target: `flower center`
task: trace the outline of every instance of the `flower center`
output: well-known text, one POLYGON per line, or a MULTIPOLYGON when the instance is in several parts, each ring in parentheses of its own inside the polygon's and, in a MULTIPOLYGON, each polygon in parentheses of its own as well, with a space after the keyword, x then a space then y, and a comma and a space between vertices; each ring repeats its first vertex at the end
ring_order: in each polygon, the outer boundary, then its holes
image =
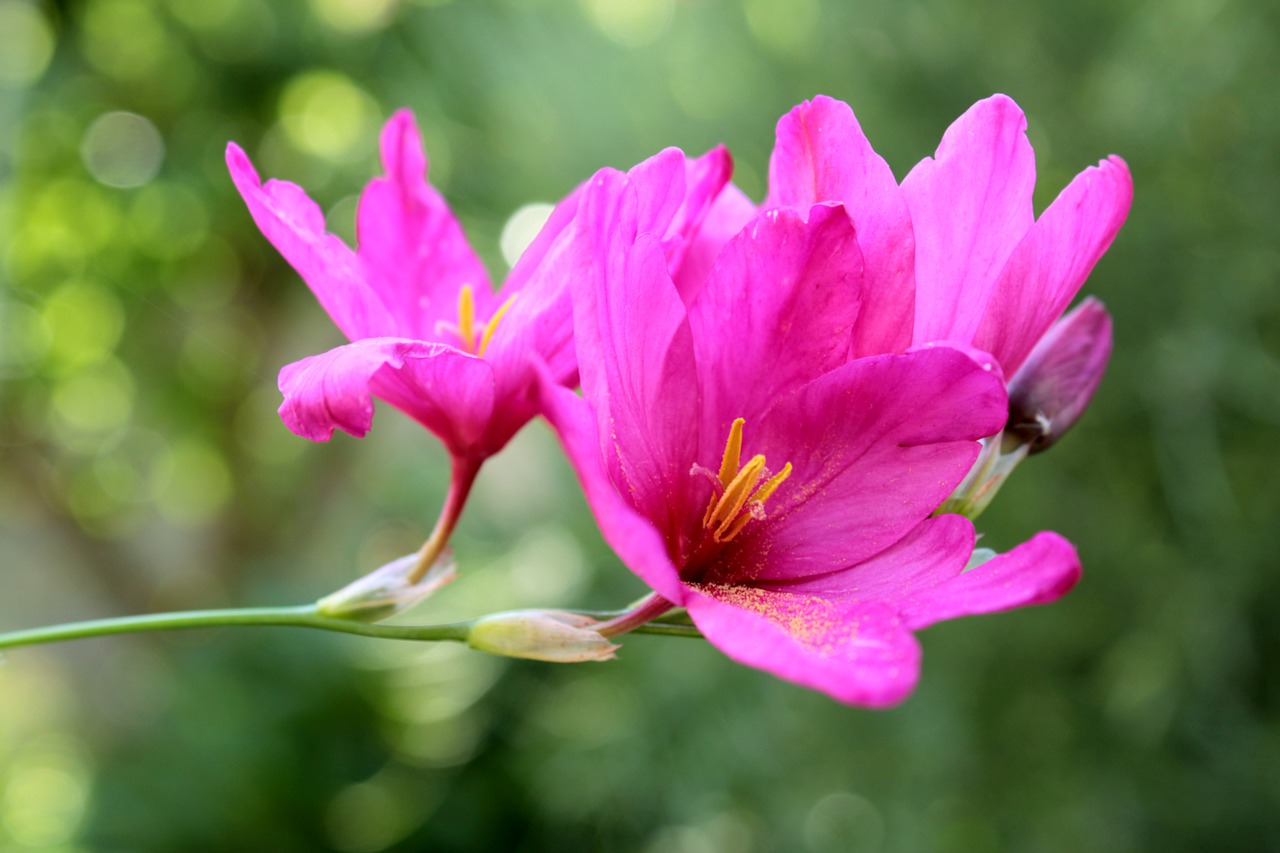
POLYGON ((462 285, 459 292, 457 308, 458 320, 456 324, 440 322, 437 327, 438 332, 451 332, 459 338, 465 351, 479 356, 483 356, 502 318, 509 308, 515 298, 514 294, 505 301, 485 324, 477 341, 474 289, 470 283, 462 285))
POLYGON ((718 475, 703 467, 695 464, 691 473, 703 474, 712 480, 715 490, 703 518, 703 528, 711 534, 714 543, 730 542, 751 520, 765 519, 764 503, 791 474, 792 467, 789 461, 778 474, 768 475, 765 456, 757 454, 744 464, 740 461, 744 419, 738 418, 732 423, 718 475))

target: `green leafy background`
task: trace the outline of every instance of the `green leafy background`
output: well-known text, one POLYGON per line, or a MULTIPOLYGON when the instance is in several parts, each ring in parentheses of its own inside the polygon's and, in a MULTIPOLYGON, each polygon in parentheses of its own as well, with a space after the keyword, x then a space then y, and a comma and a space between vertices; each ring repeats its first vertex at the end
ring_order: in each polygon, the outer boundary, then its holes
MULTIPOLYGON (((351 234, 355 195, 374 170, 376 129, 395 107, 412 106, 424 129, 432 173, 497 276, 503 227, 524 203, 553 201, 601 165, 625 167, 669 144, 696 153, 722 141, 736 154, 738 183, 759 198, 777 116, 817 92, 846 99, 900 178, 972 101, 1003 90, 1028 111, 1042 206, 1080 169, 1114 151, 1129 160, 1137 193, 1127 227, 1086 286, 1115 313, 1116 355, 1089 415, 1061 445, 1023 465, 983 520, 986 544, 1003 549, 1047 527, 1077 542, 1087 569, 1079 589, 1055 606, 948 623, 924 632, 924 681, 905 705, 882 713, 850 708, 734 664, 700 642, 631 637, 614 663, 570 666, 508 661, 465 650, 262 628, 108 639, 13 652, 0 665, 0 851, 620 850, 655 851, 1273 851, 1280 835, 1280 459, 1280 228, 1280 7, 1268 0, 1085 0, 1023 4, 981 0, 579 0, 291 0, 0 0, 0 630, 164 609, 307 602, 418 544, 442 499, 447 462, 429 435, 393 410, 381 409, 370 438, 315 445, 289 434, 276 417, 278 367, 343 341, 305 288, 256 231, 221 164, 226 141, 239 140, 265 173, 303 183, 323 205, 336 232, 351 234)), ((455 541, 463 577, 413 616, 431 622, 516 606, 615 607, 643 591, 603 545, 546 427, 535 423, 486 469, 455 541)))

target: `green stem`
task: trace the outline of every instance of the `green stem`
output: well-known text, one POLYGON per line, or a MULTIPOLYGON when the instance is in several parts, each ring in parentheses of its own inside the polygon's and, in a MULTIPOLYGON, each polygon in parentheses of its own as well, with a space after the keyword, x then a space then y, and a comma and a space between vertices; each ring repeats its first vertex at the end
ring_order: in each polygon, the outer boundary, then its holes
MULTIPOLYGON (((289 607, 207 610, 141 615, 63 624, 0 634, 0 649, 53 643, 79 639, 144 632, 201 628, 247 626, 302 627, 379 638, 425 642, 436 641, 466 641, 472 623, 468 621, 422 626, 368 623, 319 615, 315 605, 289 607)), ((697 630, 685 625, 651 623, 632 630, 637 633, 671 636, 699 637, 697 630)), ((618 613, 598 614, 607 619, 618 613)))
POLYGON ((212 610, 154 614, 81 622, 0 634, 0 649, 127 633, 214 627, 255 626, 304 627, 381 638, 424 641, 466 641, 470 623, 465 622, 426 626, 412 626, 373 624, 318 615, 315 605, 289 607, 212 610))

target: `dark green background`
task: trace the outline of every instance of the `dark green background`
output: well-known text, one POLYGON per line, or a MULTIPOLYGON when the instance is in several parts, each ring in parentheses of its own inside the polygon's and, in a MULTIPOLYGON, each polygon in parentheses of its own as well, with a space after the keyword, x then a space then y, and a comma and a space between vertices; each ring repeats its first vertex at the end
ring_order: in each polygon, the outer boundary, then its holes
MULTIPOLYGON (((275 416, 277 368, 343 341, 304 287, 256 231, 221 165, 226 140, 240 141, 265 173, 302 182, 349 234, 354 196, 374 170, 377 125, 401 104, 417 111, 440 185, 497 276, 501 225, 522 203, 554 200, 600 165, 627 166, 669 144, 695 153, 722 141, 736 154, 739 183, 758 199, 777 116, 817 92, 846 99, 900 178, 972 101, 1003 90, 1025 108, 1038 158, 1041 207, 1080 169, 1112 152, 1128 159, 1137 189, 1130 221, 1087 285, 1115 314, 1116 355, 1088 417, 1052 452, 1024 464, 982 521, 987 544, 1003 549, 1047 527, 1077 542, 1087 569, 1079 589, 1055 606, 950 623, 924 633, 925 678, 909 702, 885 713, 849 708, 730 662, 699 642, 634 636, 614 663, 573 667, 501 660, 472 652, 269 629, 99 640, 12 653, 0 666, 0 851, 634 850, 649 851, 1172 851, 1280 849, 1280 598, 1276 433, 1280 418, 1280 97, 1280 7, 1269 0, 1091 0, 1047 3, 634 0, 463 2, 200 0, 103 0, 36 5, 0 0, 0 277, 0 630, 158 609, 295 603, 316 598, 421 541, 443 495, 446 459, 427 433, 386 408, 368 438, 313 445, 288 433, 275 416), (137 187, 95 181, 92 123, 112 110, 145 115, 165 143, 160 171, 137 187)), ((463 577, 414 616, 425 622, 516 606, 618 606, 643 590, 603 545, 545 426, 535 423, 486 469, 455 541, 463 577)))

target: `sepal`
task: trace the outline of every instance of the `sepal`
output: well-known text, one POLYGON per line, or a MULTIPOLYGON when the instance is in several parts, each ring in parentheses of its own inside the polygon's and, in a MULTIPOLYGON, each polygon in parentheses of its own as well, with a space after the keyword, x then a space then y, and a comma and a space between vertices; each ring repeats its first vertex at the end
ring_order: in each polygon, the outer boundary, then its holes
POLYGON ((404 611, 421 602, 456 577, 456 564, 447 548, 416 583, 409 580, 418 565, 419 555, 415 553, 392 561, 343 588, 319 600, 316 604, 318 615, 365 622, 378 622, 404 611))

